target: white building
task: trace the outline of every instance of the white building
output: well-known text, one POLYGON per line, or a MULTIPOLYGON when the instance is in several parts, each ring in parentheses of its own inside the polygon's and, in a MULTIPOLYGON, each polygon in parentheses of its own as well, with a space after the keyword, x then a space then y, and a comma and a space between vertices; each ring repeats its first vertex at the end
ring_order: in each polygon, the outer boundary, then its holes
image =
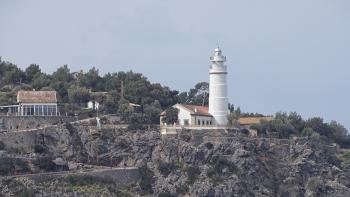
POLYGON ((88 102, 87 105, 87 109, 98 110, 99 108, 99 102, 96 101, 92 101, 92 100, 88 102))
POLYGON ((17 94, 17 105, 1 106, 0 107, 1 108, 7 108, 8 110, 7 114, 9 115, 24 116, 56 116, 59 114, 57 104, 56 91, 19 91, 17 94))
MULTIPOLYGON (((178 126, 191 127, 189 126, 204 127, 213 126, 213 117, 212 115, 208 113, 208 107, 204 106, 189 105, 183 104, 177 104, 172 107, 179 109, 178 118, 178 122, 175 124, 178 126)), ((160 118, 160 122, 161 126, 166 126, 166 123, 163 123, 162 119, 163 119, 165 115, 166 115, 165 112, 166 111, 162 112, 160 118)), ((167 125, 170 126, 172 125, 167 125)))
POLYGON ((219 126, 226 126, 228 122, 228 118, 227 117, 229 113, 228 107, 227 86, 227 66, 225 65, 226 57, 222 55, 222 50, 218 47, 214 51, 213 57, 210 57, 211 67, 210 65, 209 74, 210 77, 209 82, 209 114, 213 115, 215 124, 219 126))
MULTIPOLYGON (((178 117, 178 121, 175 125, 184 126, 206 127, 209 126, 227 126, 229 110, 228 109, 227 84, 227 66, 225 65, 226 57, 222 55, 222 50, 218 47, 214 51, 213 55, 210 59, 211 64, 209 70, 209 107, 203 106, 189 105, 181 104, 177 104, 173 106, 179 110, 178 117)), ((162 118, 166 115, 164 110, 161 115, 161 124, 163 126, 162 118)))

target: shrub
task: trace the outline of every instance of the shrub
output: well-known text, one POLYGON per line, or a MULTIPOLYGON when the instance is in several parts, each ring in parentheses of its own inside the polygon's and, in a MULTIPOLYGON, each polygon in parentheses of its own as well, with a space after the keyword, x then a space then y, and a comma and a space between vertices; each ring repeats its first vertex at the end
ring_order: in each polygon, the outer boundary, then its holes
POLYGON ((1 140, 0 142, 0 150, 4 150, 6 146, 5 145, 1 140))
POLYGON ((226 168, 228 169, 228 172, 233 173, 237 172, 238 170, 238 169, 233 163, 229 161, 225 158, 220 157, 214 160, 213 159, 212 165, 213 163, 213 168, 209 170, 208 171, 207 175, 210 177, 217 174, 219 175, 223 175, 223 171, 222 170, 226 168))
POLYGON ((28 165, 24 160, 20 159, 2 158, 0 161, 0 175, 4 176, 13 175, 17 173, 21 173, 30 172, 30 169, 28 165))
POLYGON ((175 169, 175 165, 173 163, 161 162, 160 162, 158 166, 158 169, 161 174, 166 177, 175 169))
POLYGON ((190 141, 192 137, 190 131, 188 132, 182 132, 180 135, 180 139, 186 142, 189 142, 190 141))
POLYGON ((165 191, 167 192, 160 192, 158 195, 158 197, 175 197, 175 196, 171 194, 172 193, 165 191))
POLYGON ((10 175, 11 173, 14 169, 13 170, 13 165, 10 159, 6 158, 2 158, 0 161, 0 175, 5 176, 10 175))
POLYGON ((215 146, 210 142, 208 142, 204 145, 208 148, 206 149, 210 149, 209 150, 213 148, 215 146))
POLYGON ((315 131, 311 128, 307 127, 308 128, 304 128, 301 133, 302 136, 311 136, 314 132, 315 131))
POLYGON ((76 186, 80 186, 96 184, 112 184, 114 183, 112 179, 111 178, 103 177, 105 178, 95 176, 87 175, 69 175, 66 179, 67 182, 71 185, 76 186))
POLYGON ((41 169, 45 171, 57 171, 59 170, 59 166, 58 166, 53 162, 51 157, 41 157, 37 158, 37 159, 33 161, 33 164, 37 166, 41 169))
POLYGON ((195 166, 192 166, 188 167, 186 171, 188 178, 188 183, 192 185, 197 179, 201 172, 199 167, 195 166))
POLYGON ((21 191, 16 195, 19 197, 35 197, 36 195, 34 190, 30 189, 23 189, 25 190, 21 191))
POLYGON ((188 188, 187 184, 183 184, 177 187, 176 188, 176 192, 180 194, 184 194, 188 192, 189 190, 189 186, 188 188))
POLYGON ((36 144, 34 147, 34 152, 36 153, 43 154, 41 153, 46 153, 47 151, 47 147, 44 146, 39 144, 36 144))
POLYGON ((155 172, 151 171, 146 165, 139 168, 140 180, 139 185, 143 192, 144 193, 149 194, 153 194, 152 184, 154 183, 154 173, 155 172))
POLYGON ((69 132, 71 136, 74 132, 75 134, 75 129, 71 123, 67 122, 66 121, 65 125, 66 128, 69 132))

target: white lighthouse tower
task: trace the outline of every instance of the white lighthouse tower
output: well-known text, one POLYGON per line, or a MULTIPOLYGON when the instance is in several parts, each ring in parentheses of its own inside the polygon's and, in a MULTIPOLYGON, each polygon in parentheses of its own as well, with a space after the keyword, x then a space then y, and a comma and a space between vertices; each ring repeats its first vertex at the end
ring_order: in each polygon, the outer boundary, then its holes
POLYGON ((214 117, 214 121, 216 125, 221 126, 226 126, 228 122, 227 116, 229 111, 228 108, 227 85, 227 66, 225 65, 226 57, 222 55, 222 50, 219 47, 215 48, 213 56, 210 59, 211 65, 209 71, 209 78, 210 76, 209 85, 209 113, 214 117))

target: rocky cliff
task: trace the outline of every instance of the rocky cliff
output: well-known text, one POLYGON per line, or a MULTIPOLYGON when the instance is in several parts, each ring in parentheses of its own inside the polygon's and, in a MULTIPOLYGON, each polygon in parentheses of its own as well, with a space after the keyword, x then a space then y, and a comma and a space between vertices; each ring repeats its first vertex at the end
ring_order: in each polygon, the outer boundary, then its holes
MULTIPOLYGON (((298 138, 286 139, 264 138, 249 138, 238 130, 218 131, 183 131, 177 135, 162 137, 158 130, 134 130, 111 128, 96 129, 97 127, 65 124, 46 130, 44 135, 36 133, 44 139, 36 141, 46 143, 42 146, 47 147, 47 153, 55 158, 59 157, 69 162, 94 165, 119 167, 132 166, 139 167, 141 176, 137 184, 130 185, 123 189, 122 193, 118 190, 112 191, 111 186, 102 187, 103 183, 98 185, 111 196, 206 196, 350 196, 350 176, 349 153, 345 150, 340 150, 335 144, 328 144, 317 138, 298 138)), ((54 191, 47 187, 35 188, 33 190, 45 190, 46 194, 61 192, 65 193, 67 187, 73 189, 67 184, 62 184, 61 189, 54 191)), ((8 190, 14 189, 13 183, 2 181, 2 187, 8 190)), ((99 192, 88 192, 80 191, 79 195, 92 196, 98 196, 99 192)))

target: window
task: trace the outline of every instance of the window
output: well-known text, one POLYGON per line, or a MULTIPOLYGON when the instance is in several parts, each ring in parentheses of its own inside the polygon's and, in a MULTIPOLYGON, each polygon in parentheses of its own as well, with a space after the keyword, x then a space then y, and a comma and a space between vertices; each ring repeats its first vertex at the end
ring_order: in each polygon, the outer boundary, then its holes
POLYGON ((207 125, 209 125, 209 121, 207 119, 206 124, 207 125))
POLYGON ((48 106, 47 105, 43 105, 43 115, 47 116, 48 114, 48 106))
POLYGON ((187 125, 185 126, 189 125, 189 120, 188 119, 184 119, 184 125, 187 125))
POLYGON ((198 119, 197 124, 200 125, 201 121, 199 120, 198 119))
POLYGON ((205 121, 203 119, 202 121, 202 125, 205 125, 205 121))

